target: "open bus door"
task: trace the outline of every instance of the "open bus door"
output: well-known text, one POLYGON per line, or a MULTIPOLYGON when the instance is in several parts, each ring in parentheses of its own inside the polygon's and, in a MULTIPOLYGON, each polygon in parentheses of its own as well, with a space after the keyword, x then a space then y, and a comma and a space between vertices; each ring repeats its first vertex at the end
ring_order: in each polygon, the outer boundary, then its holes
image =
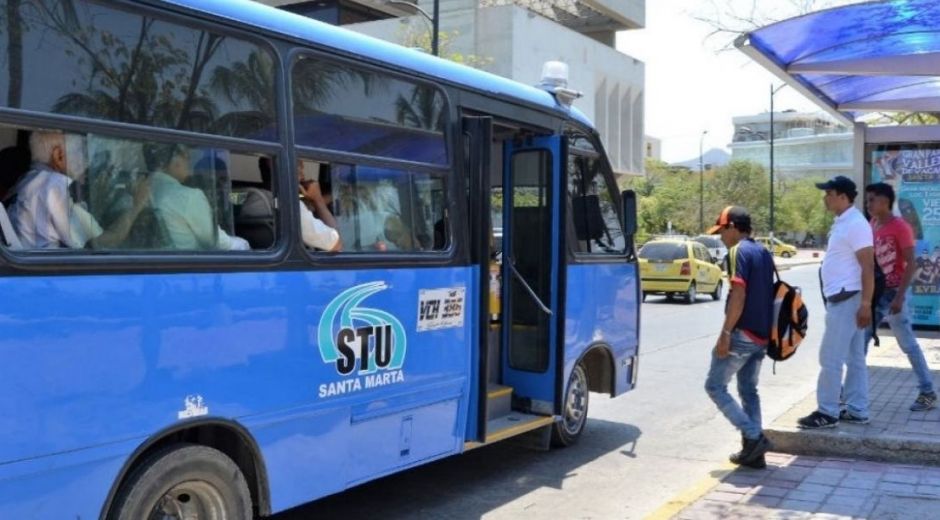
POLYGON ((559 360, 559 292, 562 286, 559 279, 560 267, 560 200, 563 193, 560 184, 565 138, 558 136, 528 137, 521 142, 505 143, 503 158, 503 235, 502 278, 503 282, 502 331, 502 380, 504 385, 511 387, 514 400, 513 407, 532 414, 551 416, 559 411, 559 389, 557 372, 559 360))
POLYGON ((479 326, 480 348, 476 349, 473 378, 477 391, 472 393, 466 432, 467 449, 527 432, 550 426, 557 411, 559 354, 558 350, 559 252, 558 226, 560 221, 558 199, 563 137, 522 138, 517 132, 500 126, 489 117, 468 117, 463 120, 470 206, 469 211, 473 263, 479 274, 479 326))

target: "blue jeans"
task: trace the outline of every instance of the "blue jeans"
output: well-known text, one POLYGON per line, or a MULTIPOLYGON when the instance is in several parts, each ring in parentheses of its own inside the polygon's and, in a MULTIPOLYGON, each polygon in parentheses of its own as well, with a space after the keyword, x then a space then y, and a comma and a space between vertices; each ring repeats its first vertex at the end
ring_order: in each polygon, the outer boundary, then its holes
POLYGON ((869 418, 868 375, 865 354, 865 331, 857 326, 856 317, 861 301, 861 292, 846 300, 836 303, 829 303, 826 310, 825 329, 819 353, 820 371, 817 384, 817 397, 818 411, 833 417, 840 417, 840 393, 844 392, 847 411, 858 417, 869 418), (843 386, 843 368, 845 368, 845 377, 843 386))
MULTIPOLYGON (((908 302, 906 297, 900 313, 890 314, 890 306, 897 293, 897 289, 885 289, 883 294, 877 303, 873 316, 873 322, 876 326, 886 319, 897 341, 900 348, 906 355, 918 380, 919 389, 920 393, 929 393, 935 391, 931 373, 922 350, 918 343, 913 331, 908 302)), ((870 326, 866 330, 865 339, 866 351, 873 334, 870 326)))
POLYGON ((752 342, 748 337, 739 330, 734 330, 730 342, 730 354, 722 359, 712 353, 712 361, 705 385, 705 389, 709 396, 729 421, 748 439, 754 440, 759 438, 762 434, 761 407, 757 387, 761 363, 765 354, 765 348, 752 342), (738 404, 728 392, 727 385, 735 374, 737 375, 737 386, 742 405, 738 404))

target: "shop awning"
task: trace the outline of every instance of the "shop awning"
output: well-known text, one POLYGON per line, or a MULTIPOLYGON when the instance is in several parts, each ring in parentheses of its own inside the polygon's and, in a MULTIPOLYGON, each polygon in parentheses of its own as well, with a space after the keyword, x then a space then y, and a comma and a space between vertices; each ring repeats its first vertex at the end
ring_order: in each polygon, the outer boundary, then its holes
POLYGON ((890 0, 856 4, 816 12, 779 22, 743 35, 734 42, 738 48, 847 125, 868 112, 940 112, 940 0, 890 0))

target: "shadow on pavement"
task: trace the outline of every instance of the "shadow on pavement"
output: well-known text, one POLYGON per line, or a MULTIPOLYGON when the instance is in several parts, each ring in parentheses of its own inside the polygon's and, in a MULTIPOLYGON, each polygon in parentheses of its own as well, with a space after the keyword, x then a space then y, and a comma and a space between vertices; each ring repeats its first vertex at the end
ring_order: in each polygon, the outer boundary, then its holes
POLYGON ((381 517, 385 520, 401 518, 478 518, 493 510, 540 488, 560 489, 567 478, 577 475, 581 467, 614 451, 624 456, 623 463, 630 463, 625 459, 635 457, 634 451, 642 430, 631 425, 589 418, 585 431, 578 444, 568 448, 540 451, 514 445, 511 440, 485 447, 374 481, 273 516, 271 520, 297 520, 313 518, 344 518, 348 519, 381 517))

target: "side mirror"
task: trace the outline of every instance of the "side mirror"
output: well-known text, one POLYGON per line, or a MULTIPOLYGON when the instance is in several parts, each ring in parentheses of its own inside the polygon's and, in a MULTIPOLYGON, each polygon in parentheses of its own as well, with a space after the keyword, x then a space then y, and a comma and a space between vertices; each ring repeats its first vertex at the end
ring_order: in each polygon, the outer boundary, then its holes
POLYGON ((624 221, 623 226, 625 242, 625 252, 630 260, 635 259, 635 236, 638 230, 637 221, 637 202, 636 193, 632 190, 626 190, 621 193, 622 213, 624 221))
POLYGON ((626 190, 621 193, 622 201, 622 212, 624 220, 623 226, 625 235, 633 237, 637 232, 637 202, 636 193, 632 190, 626 190))

